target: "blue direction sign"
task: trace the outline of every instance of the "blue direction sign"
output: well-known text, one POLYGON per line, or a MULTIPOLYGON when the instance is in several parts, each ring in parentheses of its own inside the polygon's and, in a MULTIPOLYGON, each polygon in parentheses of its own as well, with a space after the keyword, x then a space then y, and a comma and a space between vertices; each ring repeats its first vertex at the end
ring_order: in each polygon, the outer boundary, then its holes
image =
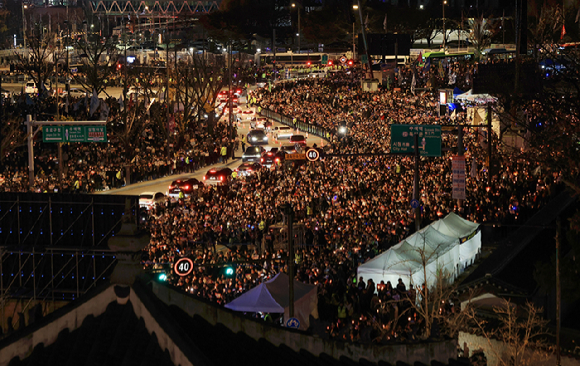
POLYGON ((297 329, 300 327, 300 323, 298 319, 293 317, 287 320, 286 325, 288 328, 292 328, 297 329))
POLYGON ((414 141, 414 137, 417 133, 419 137, 419 151, 421 156, 432 156, 441 157, 441 126, 427 125, 395 125, 395 124, 391 126, 391 153, 413 154, 415 150, 414 141))

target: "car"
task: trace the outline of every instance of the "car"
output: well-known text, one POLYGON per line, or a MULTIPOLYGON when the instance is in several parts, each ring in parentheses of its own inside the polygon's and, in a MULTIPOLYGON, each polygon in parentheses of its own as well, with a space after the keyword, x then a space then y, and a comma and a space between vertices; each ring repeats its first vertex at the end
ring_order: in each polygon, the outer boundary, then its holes
POLYGON ((260 129, 265 129, 267 122, 267 118, 261 117, 257 117, 256 120, 255 128, 260 129))
POLYGON ((240 164, 235 170, 238 174, 238 176, 248 176, 252 174, 252 173, 261 169, 262 165, 258 163, 253 162, 247 162, 240 164))
POLYGON ((267 145, 268 143, 268 137, 264 131, 264 130, 260 129, 256 129, 250 131, 247 136, 247 140, 250 145, 259 145, 263 144, 267 145))
POLYGON ((144 192, 139 195, 139 206, 142 207, 147 208, 148 210, 152 208, 157 204, 161 204, 163 203, 165 199, 165 195, 163 193, 159 192, 144 192))
POLYGON ((305 136, 301 135, 294 135, 289 138, 290 143, 297 145, 302 145, 300 146, 305 147, 307 144, 305 136))
POLYGON ((84 98, 85 96, 89 96, 89 93, 88 93, 84 90, 76 88, 72 88, 71 87, 70 92, 66 93, 71 97, 76 98, 84 98))
POLYGON ((275 138, 276 139, 291 138, 294 134, 294 129, 288 126, 275 126, 273 130, 273 134, 275 138))
POLYGON ((209 170, 203 178, 204 183, 214 185, 225 184, 229 183, 232 177, 231 175, 233 171, 229 168, 225 167, 219 168, 213 168, 209 170))
POLYGON ((255 112, 254 111, 250 109, 247 109, 242 112, 242 113, 246 118, 247 119, 251 119, 251 118, 254 114, 255 112))
POLYGON ((242 155, 242 162, 259 162, 262 154, 265 150, 263 147, 259 146, 250 146, 248 147, 247 147, 242 155))
POLYGON ((281 160, 280 156, 278 153, 278 148, 272 148, 271 150, 263 153, 260 159, 260 164, 264 165, 263 166, 268 168, 277 163, 281 160))
POLYGON ((201 183, 197 178, 187 178, 189 179, 177 180, 172 182, 168 189, 168 196, 174 198, 179 198, 179 192, 183 192, 184 196, 189 196, 195 190, 204 185, 202 181, 201 183))
POLYGON ((283 152, 285 154, 294 154, 298 153, 298 152, 295 145, 285 145, 281 147, 281 152, 283 152))
POLYGON ((25 86, 24 92, 28 94, 38 94, 38 89, 35 82, 33 81, 28 81, 25 86))
POLYGON ((326 72, 322 70, 316 70, 318 71, 313 71, 308 74, 308 78, 322 78, 326 76, 326 72))

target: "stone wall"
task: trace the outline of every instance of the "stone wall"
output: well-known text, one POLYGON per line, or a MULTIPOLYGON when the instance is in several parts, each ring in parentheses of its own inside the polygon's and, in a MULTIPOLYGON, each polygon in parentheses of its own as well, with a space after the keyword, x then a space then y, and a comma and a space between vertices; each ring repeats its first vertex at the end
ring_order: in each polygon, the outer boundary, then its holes
POLYGON ((364 358, 372 362, 383 360, 395 364, 398 360, 413 364, 416 360, 430 365, 431 359, 447 363, 450 358, 457 358, 457 344, 455 340, 425 343, 388 345, 381 346, 365 344, 356 344, 338 341, 321 339, 296 330, 284 329, 261 322, 245 318, 238 313, 205 302, 185 293, 176 290, 157 282, 153 281, 152 286, 153 291, 157 297, 168 305, 176 305, 192 316, 196 313, 212 324, 220 323, 235 332, 243 332, 256 340, 264 338, 276 346, 284 344, 296 351, 304 349, 316 356, 324 352, 338 360, 342 355, 348 357, 355 361, 364 358))

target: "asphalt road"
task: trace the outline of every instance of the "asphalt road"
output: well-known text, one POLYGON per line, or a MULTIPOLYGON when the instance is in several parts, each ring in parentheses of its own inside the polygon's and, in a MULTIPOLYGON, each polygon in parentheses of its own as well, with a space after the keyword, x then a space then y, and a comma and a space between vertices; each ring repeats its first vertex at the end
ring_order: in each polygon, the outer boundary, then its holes
MULTIPOLYGON (((232 169, 237 168, 241 163, 241 156, 242 152, 240 148, 236 153, 236 158, 232 160, 230 159, 227 164, 218 164, 211 166, 205 167, 195 172, 183 174, 177 174, 154 180, 142 182, 104 192, 99 192, 102 194, 127 195, 139 195, 144 192, 160 192, 166 194, 168 187, 173 180, 188 177, 193 177, 201 181, 204 175, 211 169, 217 167, 222 167, 226 166, 232 169)), ((291 145, 286 138, 279 141, 275 140, 270 133, 269 144, 263 147, 268 150, 274 147, 279 147, 285 145, 291 145)), ((315 144, 322 146, 327 143, 322 138, 315 136, 308 136, 307 139, 308 146, 315 144)), ((247 118, 239 124, 238 133, 248 134, 250 128, 250 122, 247 118)), ((241 106, 243 111, 247 109, 245 106, 241 106)), ((274 127, 282 124, 274 123, 274 127)))

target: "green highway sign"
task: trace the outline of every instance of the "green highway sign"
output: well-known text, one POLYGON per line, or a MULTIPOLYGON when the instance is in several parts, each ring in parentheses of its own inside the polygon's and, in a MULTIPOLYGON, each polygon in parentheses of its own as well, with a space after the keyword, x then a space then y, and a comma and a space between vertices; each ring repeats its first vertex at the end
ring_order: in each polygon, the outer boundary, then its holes
POLYGON ((441 126, 427 125, 395 125, 391 125, 391 153, 409 154, 413 154, 415 150, 414 141, 415 134, 418 134, 419 138, 419 151, 421 156, 441 156, 441 126))
POLYGON ((368 59, 366 54, 362 54, 361 57, 361 62, 362 64, 366 64, 368 63, 368 59))
POLYGON ((107 142, 106 126, 77 126, 73 125, 59 126, 49 126, 42 126, 43 136, 43 142, 107 142))
POLYGON ((321 64, 323 65, 327 65, 328 63, 328 55, 324 54, 323 56, 322 54, 321 60, 321 64))

